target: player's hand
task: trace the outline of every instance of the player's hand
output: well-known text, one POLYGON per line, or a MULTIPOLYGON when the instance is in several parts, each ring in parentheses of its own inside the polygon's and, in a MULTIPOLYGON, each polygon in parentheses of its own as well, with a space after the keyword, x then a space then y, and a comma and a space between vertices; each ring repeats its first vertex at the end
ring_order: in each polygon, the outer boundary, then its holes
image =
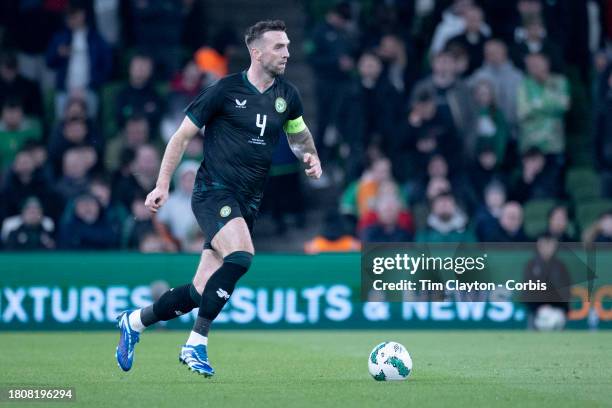
POLYGON ((317 156, 310 153, 306 153, 303 158, 303 160, 307 167, 305 171, 306 175, 312 178, 317 179, 321 177, 322 173, 322 169, 321 164, 317 156))
POLYGON ((146 196, 145 205, 151 212, 156 213, 164 204, 168 198, 168 189, 161 188, 157 187, 146 196))

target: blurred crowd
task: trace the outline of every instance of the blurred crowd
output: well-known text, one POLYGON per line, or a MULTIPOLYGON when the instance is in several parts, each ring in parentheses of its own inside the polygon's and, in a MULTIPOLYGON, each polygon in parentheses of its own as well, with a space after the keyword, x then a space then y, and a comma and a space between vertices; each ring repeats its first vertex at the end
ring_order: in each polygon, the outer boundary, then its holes
MULTIPOLYGON (((302 1, 308 22, 303 49, 314 78, 316 121, 313 131, 326 173, 312 188, 338 187, 343 193, 325 215, 320 234, 304 245, 307 252, 358 250, 362 242, 420 241, 439 242, 467 241, 524 242, 546 232, 563 241, 612 241, 612 136, 612 59, 608 45, 612 32, 612 2, 607 0, 576 1, 568 0, 397 0, 383 1, 353 0, 333 4, 327 1, 302 1)), ((203 238, 190 210, 190 194, 202 154, 202 136, 192 140, 176 173, 168 203, 155 218, 144 208, 144 198, 155 183, 164 146, 182 119, 184 106, 204 87, 225 74, 242 41, 232 28, 208 26, 204 0, 20 0, 0 3, 0 248, 8 250, 66 249, 71 250, 129 249, 146 252, 201 251, 203 238)), ((293 213, 300 227, 306 222, 298 166, 285 143, 275 153, 266 206, 278 223, 278 234, 285 233, 285 215, 293 213)))
POLYGON ((1 3, 0 10, 0 198, 1 248, 9 250, 34 250, 55 249, 78 250, 127 249, 148 252, 173 251, 201 252, 202 237, 190 209, 190 195, 202 154, 202 136, 192 140, 176 173, 169 201, 155 218, 144 206, 144 197, 154 187, 164 147, 182 119, 184 107, 208 84, 228 73, 228 62, 237 41, 232 32, 220 26, 216 31, 207 30, 203 2, 194 0, 89 0, 22 0, 1 3))
POLYGON ((559 241, 609 242, 612 237, 612 193, 610 180, 612 136, 612 56, 609 44, 612 37, 612 1, 526 0, 491 1, 483 0, 416 1, 398 0, 383 2, 356 1, 340 3, 328 10, 311 8, 314 15, 308 49, 310 63, 315 74, 318 113, 317 144, 327 168, 328 183, 343 179, 344 189, 337 209, 330 210, 326 219, 342 218, 331 229, 328 222, 318 236, 306 244, 306 252, 353 250, 365 242, 528 242, 549 234, 559 241))

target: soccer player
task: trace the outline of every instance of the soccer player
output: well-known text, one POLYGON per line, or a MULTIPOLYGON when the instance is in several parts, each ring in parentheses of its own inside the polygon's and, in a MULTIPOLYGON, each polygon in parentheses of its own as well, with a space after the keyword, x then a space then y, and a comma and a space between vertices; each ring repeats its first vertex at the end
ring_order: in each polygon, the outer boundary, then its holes
POLYGON ((215 373, 208 360, 207 343, 210 326, 230 297, 237 282, 249 269, 254 252, 251 235, 254 221, 258 212, 271 159, 282 130, 286 133, 291 150, 305 165, 306 176, 320 178, 322 170, 312 136, 302 117, 303 111, 299 94, 295 87, 283 78, 289 55, 289 44, 284 21, 259 21, 247 30, 245 38, 251 61, 248 70, 222 78, 202 91, 186 109, 186 117, 166 147, 155 189, 146 198, 145 205, 153 212, 157 212, 168 198, 170 181, 189 141, 204 127, 204 157, 197 174, 192 197, 192 209, 205 237, 205 245, 192 283, 171 289, 152 305, 133 311, 125 311, 118 317, 120 338, 116 351, 116 358, 121 369, 127 371, 132 367, 135 346, 142 330, 158 321, 168 321, 199 306, 198 315, 188 339, 181 349, 179 359, 193 371, 210 377, 215 373))

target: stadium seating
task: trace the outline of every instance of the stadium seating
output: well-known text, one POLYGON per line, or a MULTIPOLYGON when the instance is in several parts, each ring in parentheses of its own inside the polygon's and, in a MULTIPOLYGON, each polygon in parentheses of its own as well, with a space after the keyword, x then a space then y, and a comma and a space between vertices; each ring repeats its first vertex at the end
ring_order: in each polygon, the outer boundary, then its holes
POLYGON ((581 203, 596 198, 600 197, 600 183, 599 178, 593 169, 585 167, 579 167, 575 168, 572 168, 568 170, 566 182, 566 189, 567 191, 576 203, 581 203))
POLYGON ((536 200, 532 200, 526 203, 524 207, 524 220, 525 232, 529 237, 534 237, 542 233, 546 229, 549 211, 555 206, 555 199, 538 199, 536 200))

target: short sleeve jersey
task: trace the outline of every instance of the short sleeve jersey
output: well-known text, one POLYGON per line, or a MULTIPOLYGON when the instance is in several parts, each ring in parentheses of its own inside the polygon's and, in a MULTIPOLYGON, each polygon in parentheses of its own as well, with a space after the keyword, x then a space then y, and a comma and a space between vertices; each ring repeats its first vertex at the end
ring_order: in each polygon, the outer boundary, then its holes
POLYGON ((282 77, 276 77, 272 85, 262 93, 247 80, 246 71, 224 77, 203 90, 185 110, 186 114, 195 125, 200 128, 205 127, 204 142, 204 157, 196 178, 195 189, 203 190, 216 189, 227 189, 236 193, 246 204, 259 206, 276 145, 287 121, 299 118, 303 113, 302 103, 297 89, 282 77))

